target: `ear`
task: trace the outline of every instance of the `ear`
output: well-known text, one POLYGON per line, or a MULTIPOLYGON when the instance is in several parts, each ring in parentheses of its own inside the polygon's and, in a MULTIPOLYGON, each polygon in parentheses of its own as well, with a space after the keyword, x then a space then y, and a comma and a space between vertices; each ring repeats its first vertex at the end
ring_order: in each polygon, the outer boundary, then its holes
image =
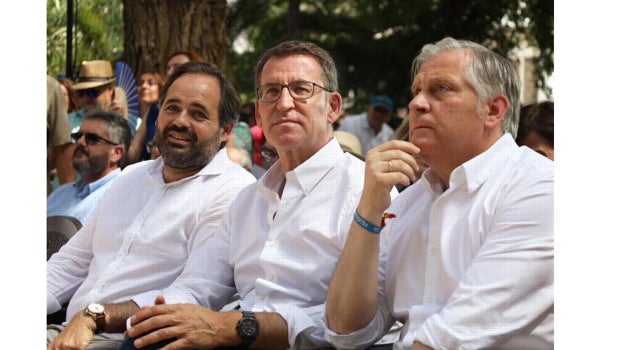
POLYGON ((327 120, 330 125, 334 123, 340 116, 342 111, 342 98, 340 94, 336 92, 331 92, 328 99, 329 105, 329 109, 327 117, 327 120))
POLYGON ((111 149, 110 156, 109 160, 111 163, 116 165, 125 153, 126 153, 123 146, 121 145, 116 145, 111 149))
POLYGON ((230 137, 233 128, 233 124, 227 124, 222 127, 221 128, 221 134, 220 141, 223 142, 227 142, 230 137))
POLYGON ((491 98, 487 104, 486 109, 487 113, 485 117, 485 125, 489 128, 500 128, 500 127, 505 116, 507 110, 509 106, 509 101, 505 95, 499 94, 491 98))

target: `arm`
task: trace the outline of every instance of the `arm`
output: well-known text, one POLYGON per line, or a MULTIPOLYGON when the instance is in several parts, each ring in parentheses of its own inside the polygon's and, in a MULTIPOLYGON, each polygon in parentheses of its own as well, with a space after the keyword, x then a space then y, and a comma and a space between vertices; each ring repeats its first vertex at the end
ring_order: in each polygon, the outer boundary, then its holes
MULTIPOLYGON (((127 335, 136 338, 133 343, 136 348, 141 348, 167 339, 176 338, 173 342, 161 349, 172 349, 176 346, 185 346, 182 348, 192 348, 209 349, 226 346, 239 346, 242 341, 236 330, 236 326, 243 313, 239 311, 217 312, 197 305, 187 304, 162 304, 165 300, 158 297, 155 306, 142 309, 130 318, 132 327, 128 329, 127 335)), ((259 335, 251 345, 252 349, 289 349, 287 326, 286 322, 279 314, 262 312, 255 314, 259 324, 259 335)))
POLYGON ((76 179, 76 173, 72 165, 72 160, 74 148, 74 143, 68 143, 58 146, 54 146, 53 150, 55 166, 57 170, 57 175, 59 180, 59 184, 63 184, 75 181, 76 179))
MULTIPOLYGON (((329 328, 339 334, 352 332, 364 327, 372 320, 377 310, 377 276, 379 261, 379 235, 370 232, 353 222, 343 251, 337 265, 328 290, 326 315, 329 328), (353 294, 354 289, 359 292, 353 294)), ((415 175, 418 167, 412 155, 419 152, 418 148, 408 142, 395 140, 383 144, 369 151, 366 157, 366 172, 363 191, 357 211, 366 221, 380 225, 385 210, 389 207, 391 199, 390 193, 394 185, 399 184, 408 185, 411 181, 415 181, 415 175)))
MULTIPOLYGON (((69 346, 79 346, 86 349, 87 345, 91 342, 96 331, 96 324, 94 319, 83 311, 81 311, 75 314, 63 330, 48 347, 48 350, 63 349, 69 346)), ((105 325, 103 331, 107 333, 122 333, 125 329, 125 320, 139 309, 137 305, 132 301, 115 304, 104 304, 106 312, 105 321, 105 325)))
MULTIPOLYGON (((535 181, 510 183, 499 195, 487 220, 491 221, 483 242, 463 273, 456 286, 444 305, 422 323, 418 323, 404 331, 406 339, 417 340, 436 348, 456 348, 461 345, 467 348, 495 348, 517 335, 528 336, 552 314, 554 303, 553 267, 554 257, 553 226, 553 177, 535 181)), ((410 309, 410 319, 414 315, 410 309)))
POLYGON ((144 122, 141 123, 134 136, 132 140, 128 151, 127 160, 128 164, 132 164, 137 162, 141 160, 144 144, 145 146, 147 135, 147 116, 145 116, 144 122))

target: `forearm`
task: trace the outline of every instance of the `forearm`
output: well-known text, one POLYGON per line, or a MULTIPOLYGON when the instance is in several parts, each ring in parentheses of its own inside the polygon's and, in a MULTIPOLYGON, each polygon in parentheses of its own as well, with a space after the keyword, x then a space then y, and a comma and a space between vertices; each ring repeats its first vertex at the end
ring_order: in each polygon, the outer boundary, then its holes
MULTIPOLYGON (((327 298, 327 321, 330 328, 338 334, 349 333, 364 327, 373 319, 377 309, 377 280, 379 261, 379 235, 366 230, 353 221, 346 244, 335 270, 329 288, 327 298)), ((378 213, 373 210, 368 210, 360 204, 358 211, 363 218, 380 226, 383 212, 378 213)))
POLYGON ((254 342, 251 347, 253 349, 288 349, 290 346, 288 340, 288 326, 286 322, 279 314, 275 313, 262 312, 255 314, 260 326, 260 330, 258 338, 254 342))
POLYGON ((140 125, 135 134, 130 145, 127 158, 128 164, 132 164, 137 162, 141 160, 141 157, 143 152, 143 148, 146 142, 147 134, 147 121, 143 121, 140 125))

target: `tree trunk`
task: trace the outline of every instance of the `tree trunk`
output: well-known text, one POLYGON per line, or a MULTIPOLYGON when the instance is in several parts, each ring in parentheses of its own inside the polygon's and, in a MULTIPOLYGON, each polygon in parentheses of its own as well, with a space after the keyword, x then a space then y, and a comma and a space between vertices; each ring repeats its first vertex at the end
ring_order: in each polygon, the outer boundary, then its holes
POLYGON ((172 52, 191 49, 198 53, 208 62, 216 63, 224 70, 227 45, 225 18, 227 5, 225 0, 124 0, 124 7, 123 14, 125 26, 124 53, 123 57, 137 75, 146 70, 157 70, 164 75, 166 59, 172 52))

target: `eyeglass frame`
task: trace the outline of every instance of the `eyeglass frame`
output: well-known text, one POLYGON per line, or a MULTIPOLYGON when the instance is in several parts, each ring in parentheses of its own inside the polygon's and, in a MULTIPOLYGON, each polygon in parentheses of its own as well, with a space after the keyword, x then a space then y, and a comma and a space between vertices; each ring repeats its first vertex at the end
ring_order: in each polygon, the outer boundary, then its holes
POLYGON ((78 131, 71 134, 71 138, 73 139, 74 143, 77 143, 79 139, 83 136, 85 137, 85 143, 89 145, 93 145, 97 144, 100 140, 111 145, 116 146, 121 145, 118 143, 116 143, 109 140, 94 133, 88 132, 83 133, 83 132, 78 131))
POLYGON ((277 101, 281 96, 284 88, 288 88, 287 89, 290 95, 293 99, 299 101, 308 99, 314 96, 315 92, 314 88, 318 87, 328 92, 336 92, 332 90, 310 81, 302 80, 297 80, 286 84, 269 83, 259 86, 256 90, 256 98, 261 102, 265 102, 269 103, 277 101), (293 96, 293 92, 291 90, 291 85, 297 83, 301 84, 303 83, 312 85, 311 94, 307 97, 297 97, 293 96), (263 99, 261 95, 261 90, 267 86, 278 87, 280 92, 274 100, 263 99))

